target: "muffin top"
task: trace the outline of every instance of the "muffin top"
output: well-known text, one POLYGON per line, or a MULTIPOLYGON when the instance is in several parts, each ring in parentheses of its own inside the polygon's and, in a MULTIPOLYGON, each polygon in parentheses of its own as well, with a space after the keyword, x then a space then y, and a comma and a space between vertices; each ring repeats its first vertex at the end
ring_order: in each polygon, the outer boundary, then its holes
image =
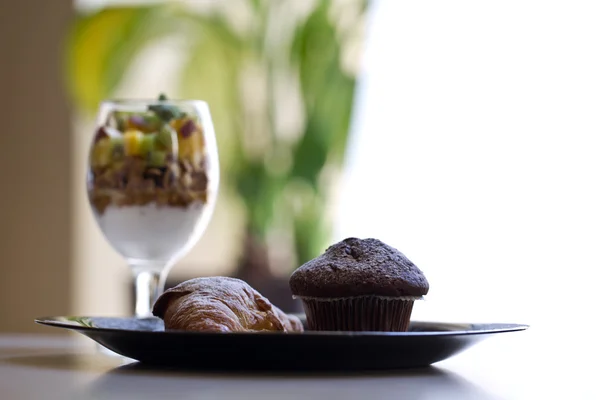
POLYGON ((364 296, 372 295, 389 297, 408 296, 421 296, 427 294, 429 287, 428 282, 421 270, 410 261, 403 253, 379 240, 371 238, 366 239, 348 238, 331 246, 320 256, 304 264, 293 273, 290 279, 290 287, 293 295, 303 297, 330 298, 364 296))

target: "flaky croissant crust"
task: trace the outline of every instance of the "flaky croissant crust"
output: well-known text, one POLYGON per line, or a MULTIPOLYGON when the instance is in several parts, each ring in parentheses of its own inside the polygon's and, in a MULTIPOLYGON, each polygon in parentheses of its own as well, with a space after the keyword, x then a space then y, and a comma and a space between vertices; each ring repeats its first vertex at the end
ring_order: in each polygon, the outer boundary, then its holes
POLYGON ((155 303, 153 310, 154 315, 163 319, 167 330, 178 330, 224 332, 282 331, 283 332, 303 332, 302 323, 297 317, 285 314, 267 299, 245 282, 236 278, 222 277, 209 277, 188 280, 164 292, 155 303))

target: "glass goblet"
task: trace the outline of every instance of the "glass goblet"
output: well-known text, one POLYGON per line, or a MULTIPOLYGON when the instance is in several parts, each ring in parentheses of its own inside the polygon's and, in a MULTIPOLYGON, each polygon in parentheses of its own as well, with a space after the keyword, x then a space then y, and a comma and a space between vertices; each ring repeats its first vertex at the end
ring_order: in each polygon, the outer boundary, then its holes
POLYGON ((219 166, 216 140, 208 104, 197 100, 167 100, 162 97, 157 100, 123 100, 105 101, 100 105, 96 129, 90 149, 87 176, 88 198, 95 218, 105 238, 116 251, 125 258, 135 277, 135 313, 137 317, 149 317, 156 298, 164 291, 165 278, 170 268, 195 245, 203 233, 213 213, 219 184, 219 166))

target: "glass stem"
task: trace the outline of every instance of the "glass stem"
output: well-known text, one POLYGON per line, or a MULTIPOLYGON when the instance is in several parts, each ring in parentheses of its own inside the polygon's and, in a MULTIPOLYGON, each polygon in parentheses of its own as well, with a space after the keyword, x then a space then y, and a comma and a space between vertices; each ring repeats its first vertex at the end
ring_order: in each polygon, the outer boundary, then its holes
POLYGON ((135 270, 135 313, 136 317, 143 318, 152 316, 152 308, 157 298, 163 293, 164 289, 166 273, 154 270, 142 269, 135 270))

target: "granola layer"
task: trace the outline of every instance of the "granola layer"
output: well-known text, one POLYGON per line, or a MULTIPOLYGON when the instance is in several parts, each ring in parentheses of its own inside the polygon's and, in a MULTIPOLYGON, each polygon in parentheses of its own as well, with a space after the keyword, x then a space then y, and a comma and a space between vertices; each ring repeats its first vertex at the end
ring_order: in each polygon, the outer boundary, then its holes
POLYGON ((195 202, 206 203, 208 181, 206 172, 199 165, 196 169, 186 160, 173 161, 167 167, 148 167, 143 159, 133 157, 125 160, 117 167, 104 167, 92 168, 91 188, 89 190, 90 203, 101 215, 109 205, 120 207, 155 203, 160 206, 186 207, 195 202))

